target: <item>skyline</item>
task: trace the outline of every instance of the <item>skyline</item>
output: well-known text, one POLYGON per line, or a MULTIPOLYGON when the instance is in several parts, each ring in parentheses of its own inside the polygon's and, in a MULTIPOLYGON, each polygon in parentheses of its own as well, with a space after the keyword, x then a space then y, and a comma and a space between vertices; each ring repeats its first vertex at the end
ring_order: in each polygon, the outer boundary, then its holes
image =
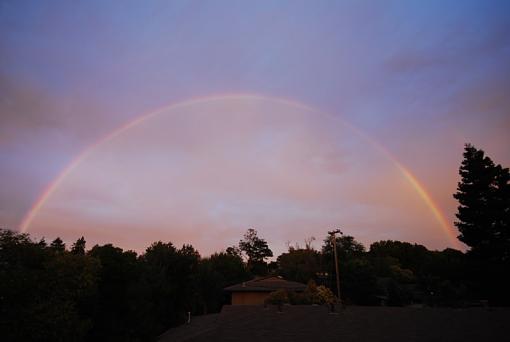
MULTIPOLYGON (((60 2, 27 5, 5 2, 0 5, 1 51, 0 79, 1 101, 0 147, 2 190, 0 197, 0 225, 18 229, 31 219, 32 208, 52 197, 55 182, 66 183, 59 175, 79 173, 79 167, 91 169, 94 162, 73 164, 82 156, 97 153, 96 146, 119 138, 124 127, 134 128, 144 113, 222 94, 256 95, 268 102, 284 99, 308 107, 310 114, 266 103, 265 125, 245 128, 242 123, 207 121, 210 127, 218 126, 217 140, 230 129, 245 129, 249 134, 272 127, 271 116, 278 111, 286 112, 281 131, 293 126, 307 132, 308 144, 301 146, 298 139, 291 140, 293 157, 309 159, 342 152, 362 177, 372 176, 371 181, 386 190, 393 206, 393 218, 381 209, 385 197, 375 189, 373 194, 359 185, 378 204, 364 215, 379 213, 381 227, 377 231, 352 209, 345 232, 366 243, 388 238, 409 240, 433 248, 458 247, 441 229, 441 217, 452 227, 457 204, 453 198, 464 142, 484 149, 497 164, 510 165, 508 97, 510 70, 509 5, 504 2, 472 2, 456 2, 358 4, 265 2, 259 4, 155 2, 149 6, 89 3, 73 6, 60 2), (355 127, 390 156, 372 149, 344 126, 338 130, 349 136, 333 148, 320 139, 329 135, 331 141, 339 140, 320 112, 355 127), (395 170, 377 158, 394 159, 409 175, 394 176, 395 170), (412 192, 414 221, 399 212, 412 192), (378 179, 366 169, 375 167, 388 178, 378 179), (291 115, 301 115, 301 121, 292 121, 291 115), (310 145, 318 147, 314 153, 306 150, 310 145)), ((109 235, 116 244, 121 238, 129 249, 141 236, 172 241, 172 231, 144 230, 145 221, 127 230, 134 236, 131 242, 114 229, 109 235)), ((289 222, 280 228, 255 226, 277 251, 283 251, 287 236, 294 232, 289 222)), ((240 193, 232 197, 248 202, 246 209, 236 209, 237 229, 227 218, 223 223, 238 240, 251 223, 242 224, 238 212, 250 212, 251 193, 240 193)), ((162 145, 178 154, 203 156, 191 148, 197 138, 192 130, 190 136, 175 138, 176 146, 162 145)), ((194 245, 192 229, 208 230, 203 221, 194 225, 179 216, 177 220, 189 229, 174 235, 194 245)), ((246 165, 266 159, 231 151, 232 156, 246 165)), ((61 231, 46 227, 36 234, 67 235, 61 226, 74 221, 54 221, 61 231)), ((341 197, 342 204, 353 208, 364 200, 353 191, 350 199, 341 197)), ((273 170, 292 176, 294 159, 273 170)), ((140 146, 147 144, 156 125, 141 135, 140 146)), ((284 161, 270 148, 267 152, 267 162, 284 161)), ((162 162, 146 170, 137 170, 146 176, 161 169, 162 162)), ((95 241, 100 227, 89 227, 90 241, 95 241)), ((121 155, 130 141, 115 147, 115 155, 121 155)), ((282 211, 290 210, 293 199, 279 204, 282 211)), ((83 222, 98 223, 100 219, 89 213, 83 222)), ((216 152, 226 153, 228 144, 218 143, 216 152)), ((83 192, 73 194, 74 200, 94 195, 83 192)), ((228 109, 216 116, 233 119, 228 109)), ((187 213, 192 216, 207 211, 207 207, 187 213)), ((134 167, 137 158, 130 156, 127 165, 134 167)), ((268 141, 274 141, 279 132, 270 132, 268 141)), ((254 141, 238 139, 251 149, 254 141)), ((224 167, 218 160, 210 160, 211 166, 224 167)), ((331 227, 314 226, 310 231, 326 230, 331 227)), ((212 188, 215 180, 209 180, 202 189, 212 188)), ((330 197, 327 186, 318 196, 330 197)), ((299 243, 307 237, 301 226, 299 243)), ((75 238, 88 235, 86 226, 75 238)), ((164 148, 154 157, 165 158, 164 148)), ((168 137, 161 136, 158 143, 167 143, 168 137)), ((349 175, 351 184, 359 184, 355 177, 349 175)), ((213 109, 201 108, 193 116, 213 109)), ((189 174, 193 168, 178 165, 189 174)), ((268 173, 260 184, 273 177, 268 173)), ((292 189, 299 189, 297 178, 292 189)), ((325 199, 318 207, 327 207, 325 199)), ((232 244, 232 236, 223 241, 232 244)), ((317 219, 306 224, 323 222, 317 219)), ((291 214, 299 218, 302 212, 291 214)))

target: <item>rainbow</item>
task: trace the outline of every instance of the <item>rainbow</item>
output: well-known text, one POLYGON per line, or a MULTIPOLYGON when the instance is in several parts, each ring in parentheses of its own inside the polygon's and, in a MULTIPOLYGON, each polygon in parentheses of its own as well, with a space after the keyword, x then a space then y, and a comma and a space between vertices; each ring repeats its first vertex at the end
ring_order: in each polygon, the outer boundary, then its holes
POLYGON ((394 160, 395 165, 409 182, 419 195, 424 201, 432 212, 436 219, 438 221, 442 228, 456 248, 462 249, 462 246, 457 239, 457 235, 455 230, 453 228, 448 222, 448 221, 438 205, 433 199, 431 195, 427 191, 424 185, 420 183, 417 177, 411 173, 411 171, 398 162, 394 160))
MULTIPOLYGON (((194 104, 215 101, 238 99, 247 99, 268 100, 315 112, 320 112, 315 109, 295 101, 282 98, 277 98, 259 95, 242 94, 231 94, 202 97, 193 98, 189 100, 162 107, 147 113, 141 115, 112 131, 86 148, 71 161, 47 186, 28 211, 22 220, 19 229, 22 233, 27 232, 36 215, 68 175, 89 155, 97 148, 106 142, 113 139, 133 127, 168 110, 181 108, 194 104)), ((342 120, 343 124, 351 129, 390 160, 398 170, 411 185, 430 210, 438 223, 450 242, 457 248, 461 249, 462 247, 456 237, 456 232, 453 227, 449 224, 445 215, 425 187, 411 171, 405 167, 382 145, 354 126, 342 120)))
POLYGON ((452 245, 461 250, 464 248, 457 238, 457 232, 451 225, 438 204, 434 200, 431 194, 427 190, 426 188, 414 174, 400 162, 398 160, 392 153, 381 144, 356 127, 348 123, 344 122, 344 124, 348 126, 360 136, 370 143, 373 147, 383 154, 386 158, 390 160, 398 170, 411 185, 418 195, 425 203, 448 238, 452 245))

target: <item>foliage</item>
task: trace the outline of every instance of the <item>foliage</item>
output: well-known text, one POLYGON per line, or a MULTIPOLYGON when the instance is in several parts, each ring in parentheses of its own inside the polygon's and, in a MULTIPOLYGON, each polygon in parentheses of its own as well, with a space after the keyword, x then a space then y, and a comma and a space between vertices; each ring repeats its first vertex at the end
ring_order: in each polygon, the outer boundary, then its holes
POLYGON ((198 278, 199 294, 202 304, 201 313, 218 312, 221 308, 222 304, 229 300, 225 296, 223 289, 228 286, 245 281, 251 278, 245 267, 242 258, 237 254, 229 254, 226 252, 219 253, 215 253, 208 258, 202 259, 199 265, 199 273, 198 278))
POLYGON ((392 306, 403 306, 412 303, 412 293, 409 287, 406 286, 393 279, 389 279, 385 287, 386 294, 388 299, 387 301, 387 305, 392 306))
MULTIPOLYGON (((336 238, 341 292, 342 300, 352 303, 363 304, 371 304, 375 302, 375 297, 378 292, 377 280, 371 264, 365 255, 365 247, 351 236, 341 236, 336 238)), ((336 284, 334 256, 330 238, 324 239, 322 249, 322 264, 325 268, 330 276, 329 286, 336 294, 336 284)))
POLYGON ((314 280, 309 280, 309 281, 305 290, 302 294, 297 294, 301 296, 301 298, 298 297, 300 302, 295 304, 330 304, 336 302, 336 298, 330 289, 322 285, 317 286, 314 280))
POLYGON ((266 300, 267 305, 268 304, 279 305, 287 303, 289 303, 289 295, 287 291, 283 289, 279 289, 270 293, 266 300))
POLYGON ((247 264, 248 268, 251 273, 259 275, 263 275, 267 273, 267 265, 265 259, 273 256, 272 250, 270 250, 266 241, 258 236, 258 234, 256 230, 250 228, 244 235, 243 239, 239 243, 239 250, 245 253, 248 259, 247 264))
POLYGON ((457 190, 454 196, 459 202, 456 225, 460 232, 459 239, 471 247, 470 252, 479 258, 497 262, 510 262, 510 176, 509 169, 495 164, 482 150, 478 150, 474 146, 467 144, 463 155, 464 159, 459 170, 461 177, 457 190))
MULTIPOLYGON (((336 237, 336 243, 338 258, 344 260, 360 256, 365 252, 365 247, 351 236, 347 235, 336 237)), ((322 253, 328 256, 333 256, 333 251, 330 236, 324 239, 324 243, 322 247, 322 253)))
POLYGON ((454 196, 459 202, 456 225, 460 232, 459 239, 470 247, 469 254, 473 269, 471 282, 476 284, 478 278, 487 280, 477 286, 478 295, 486 296, 492 304, 510 304, 510 295, 508 291, 510 284, 508 277, 500 275, 507 273, 510 266, 510 174, 509 169, 495 163, 481 151, 468 143, 465 148, 461 165, 459 171, 461 178, 454 196))
POLYGON ((331 290, 323 285, 317 286, 313 280, 310 280, 307 285, 306 289, 302 292, 289 291, 281 289, 271 293, 266 301, 269 304, 280 304, 289 303, 293 305, 330 304, 336 302, 336 298, 331 290))
POLYGON ((321 272, 320 259, 320 253, 317 251, 309 248, 301 249, 291 248, 288 252, 280 255, 277 259, 279 274, 286 279, 304 283, 311 279, 315 279, 318 272, 321 272))
POLYGON ((170 243, 156 242, 149 247, 143 255, 139 256, 133 251, 125 251, 110 244, 93 246, 89 251, 85 251, 85 238, 80 238, 68 252, 62 240, 57 238, 49 246, 43 241, 33 242, 27 234, 21 234, 6 230, 0 230, 0 327, 3 341, 25 340, 30 341, 82 341, 89 340, 132 341, 150 341, 170 327, 184 322, 188 311, 197 314, 218 311, 226 300, 223 291, 224 287, 251 278, 240 255, 217 253, 206 259, 201 259, 197 251, 190 244, 178 249, 170 243))
POLYGON ((83 236, 74 243, 71 249, 71 252, 72 254, 83 255, 85 254, 86 242, 83 236))
POLYGON ((95 285, 99 267, 97 261, 92 258, 84 256, 80 257, 63 252, 60 248, 61 244, 53 244, 49 247, 39 242, 34 242, 25 234, 19 234, 6 230, 0 230, 0 327, 3 341, 25 340, 58 341, 73 341, 82 340, 91 326, 92 320, 81 313, 81 305, 92 297, 96 290, 95 285))
POLYGON ((373 243, 370 247, 369 254, 374 258, 393 258, 393 260, 398 260, 399 268, 409 270, 416 274, 421 272, 421 269, 424 265, 429 254, 427 248, 421 245, 397 241, 387 240, 373 243))
POLYGON ((343 263, 340 273, 341 278, 340 282, 341 286, 341 294, 347 302, 363 305, 368 305, 377 304, 376 295, 380 292, 377 283, 377 278, 372 266, 368 258, 360 257, 349 259, 343 263))
POLYGON ((115 336, 116 340, 127 339, 131 335, 137 335, 138 332, 130 331, 124 327, 133 327, 134 317, 137 317, 137 312, 131 308, 136 297, 130 295, 130 291, 140 279, 140 271, 137 258, 136 253, 132 252, 125 252, 120 248, 109 244, 101 246, 95 245, 87 254, 99 261, 101 268, 97 282, 98 292, 93 300, 89 303, 88 312, 93 318, 95 323, 88 335, 92 338, 99 338, 102 336, 115 336))
POLYGON ((56 252, 63 253, 65 250, 65 245, 62 240, 58 237, 55 240, 54 239, 50 245, 50 248, 56 252))
POLYGON ((319 300, 318 304, 332 304, 336 302, 336 298, 332 291, 328 288, 322 285, 321 285, 317 287, 317 292, 319 300))

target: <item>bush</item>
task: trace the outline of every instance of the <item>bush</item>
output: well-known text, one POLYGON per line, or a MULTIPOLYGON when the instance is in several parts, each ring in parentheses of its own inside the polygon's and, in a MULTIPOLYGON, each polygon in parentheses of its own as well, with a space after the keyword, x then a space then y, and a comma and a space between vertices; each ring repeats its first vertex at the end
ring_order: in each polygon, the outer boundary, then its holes
POLYGON ((288 302, 293 305, 329 304, 336 302, 336 298, 333 294, 330 289, 324 286, 317 286, 313 280, 310 280, 305 291, 301 293, 297 293, 292 291, 286 293, 288 297, 289 301, 288 302))
POLYGON ((332 304, 336 302, 336 298, 332 291, 328 288, 322 285, 317 287, 317 292, 319 300, 319 304, 332 304))
POLYGON ((281 289, 270 293, 266 301, 267 304, 280 305, 285 303, 289 303, 289 296, 286 290, 281 289))

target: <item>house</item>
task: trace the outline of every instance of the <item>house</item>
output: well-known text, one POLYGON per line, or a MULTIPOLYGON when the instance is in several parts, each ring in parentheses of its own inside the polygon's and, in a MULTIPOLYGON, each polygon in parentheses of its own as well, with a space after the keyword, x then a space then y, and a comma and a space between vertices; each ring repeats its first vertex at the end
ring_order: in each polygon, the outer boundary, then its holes
POLYGON ((263 304, 271 292, 282 289, 290 291, 302 292, 306 289, 306 285, 301 283, 286 280, 279 276, 271 276, 267 277, 258 278, 238 284, 226 287, 225 290, 231 293, 232 305, 259 305, 263 304))

